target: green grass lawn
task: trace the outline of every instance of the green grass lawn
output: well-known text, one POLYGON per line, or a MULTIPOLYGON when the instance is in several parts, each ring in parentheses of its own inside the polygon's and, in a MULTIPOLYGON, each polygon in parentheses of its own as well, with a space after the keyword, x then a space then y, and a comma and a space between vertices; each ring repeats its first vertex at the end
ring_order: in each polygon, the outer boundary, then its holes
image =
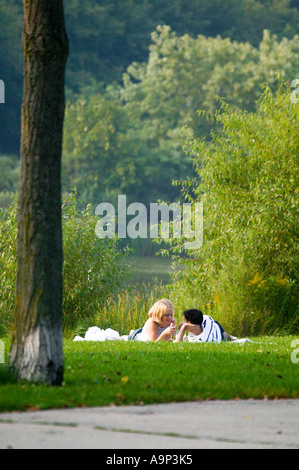
POLYGON ((0 411, 68 407, 142 404, 211 399, 228 399, 299 398, 299 340, 297 346, 291 343, 299 336, 271 337, 252 338, 256 343, 235 344, 231 343, 216 344, 212 343, 197 344, 147 343, 117 341, 95 342, 74 342, 70 340, 64 340, 65 367, 64 382, 61 387, 54 387, 15 382, 8 376, 7 355, 9 348, 9 340, 5 340, 6 363, 0 365, 0 411))

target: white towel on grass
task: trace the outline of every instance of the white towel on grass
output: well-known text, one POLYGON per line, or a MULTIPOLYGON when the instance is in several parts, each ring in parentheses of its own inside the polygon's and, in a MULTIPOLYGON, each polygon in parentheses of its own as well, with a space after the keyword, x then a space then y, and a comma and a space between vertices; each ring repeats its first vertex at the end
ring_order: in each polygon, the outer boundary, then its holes
MULTIPOLYGON (((128 341, 128 335, 120 336, 119 332, 116 331, 110 328, 108 328, 105 330, 95 326, 89 328, 86 332, 84 338, 80 336, 75 336, 74 340, 72 340, 76 342, 81 341, 100 341, 115 340, 119 340, 128 341)), ((255 342, 247 338, 243 338, 230 341, 226 341, 230 343, 236 343, 243 344, 246 342, 250 342, 252 343, 255 342)), ((148 337, 141 332, 136 336, 135 340, 140 341, 149 341, 148 337)))
POLYGON ((110 328, 108 328, 105 330, 95 326, 88 328, 83 339, 81 336, 76 336, 73 341, 97 341, 118 340, 127 340, 128 337, 126 335, 122 336, 120 336, 119 332, 116 331, 110 328))

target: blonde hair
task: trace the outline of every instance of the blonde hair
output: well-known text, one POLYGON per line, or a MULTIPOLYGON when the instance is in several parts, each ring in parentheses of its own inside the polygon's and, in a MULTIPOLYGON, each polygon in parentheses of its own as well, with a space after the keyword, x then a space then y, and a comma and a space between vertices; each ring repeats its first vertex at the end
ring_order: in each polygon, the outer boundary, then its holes
POLYGON ((153 305, 149 311, 148 316, 154 321, 155 321, 160 324, 163 316, 166 314, 167 310, 171 310, 173 313, 173 304, 167 299, 160 299, 153 305))

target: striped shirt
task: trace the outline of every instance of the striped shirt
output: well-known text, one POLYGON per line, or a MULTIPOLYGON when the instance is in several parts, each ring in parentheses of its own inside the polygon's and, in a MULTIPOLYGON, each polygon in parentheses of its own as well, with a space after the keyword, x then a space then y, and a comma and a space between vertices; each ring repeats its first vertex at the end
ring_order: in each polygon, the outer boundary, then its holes
POLYGON ((222 336, 220 328, 218 323, 214 321, 211 317, 207 315, 203 315, 203 320, 202 324, 203 332, 199 335, 194 335, 191 331, 185 339, 186 341, 191 342, 216 342, 220 343, 222 340, 222 336))

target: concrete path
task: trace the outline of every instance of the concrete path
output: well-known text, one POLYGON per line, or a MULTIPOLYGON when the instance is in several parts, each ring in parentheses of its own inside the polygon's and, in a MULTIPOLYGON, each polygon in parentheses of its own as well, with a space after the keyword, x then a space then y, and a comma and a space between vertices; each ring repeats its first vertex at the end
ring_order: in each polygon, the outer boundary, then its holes
POLYGON ((237 401, 210 401, 138 406, 67 409, 5 413, 0 413, 0 449, 112 449, 233 449, 299 449, 299 400, 239 400, 237 401))

